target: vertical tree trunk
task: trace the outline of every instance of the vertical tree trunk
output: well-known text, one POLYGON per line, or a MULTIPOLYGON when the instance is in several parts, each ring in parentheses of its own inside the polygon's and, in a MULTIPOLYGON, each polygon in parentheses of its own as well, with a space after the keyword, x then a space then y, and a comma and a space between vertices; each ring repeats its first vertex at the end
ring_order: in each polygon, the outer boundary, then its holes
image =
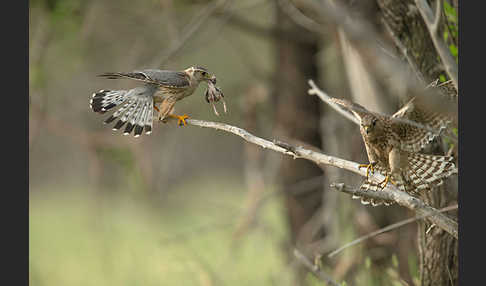
MULTIPOLYGON (((430 82, 438 78, 440 74, 445 74, 427 29, 421 16, 412 0, 377 0, 383 21, 386 22, 405 47, 426 81, 430 82)), ((418 224, 418 243, 421 281, 421 285, 458 285, 458 241, 437 227, 431 227, 430 223, 423 221, 418 224)), ((424 201, 434 207, 439 208, 453 204, 456 199, 445 189, 451 186, 445 185, 423 196, 424 201)), ((444 154, 444 150, 435 143, 427 151, 444 154)))
MULTIPOLYGON (((319 132, 320 104, 318 97, 307 95, 308 86, 306 80, 318 78, 317 62, 315 56, 318 50, 317 37, 306 30, 297 25, 277 6, 277 26, 284 31, 276 43, 277 55, 274 102, 276 108, 275 129, 274 136, 284 140, 295 139, 299 141, 294 143, 301 145, 310 145, 321 148, 321 141, 319 132)), ((285 156, 281 162, 278 178, 285 194, 285 202, 288 212, 288 217, 293 245, 306 245, 324 234, 312 231, 303 230, 306 224, 321 206, 322 185, 307 191, 303 194, 292 194, 289 187, 295 183, 311 179, 322 175, 322 170, 314 164, 305 160, 294 160, 285 156)))

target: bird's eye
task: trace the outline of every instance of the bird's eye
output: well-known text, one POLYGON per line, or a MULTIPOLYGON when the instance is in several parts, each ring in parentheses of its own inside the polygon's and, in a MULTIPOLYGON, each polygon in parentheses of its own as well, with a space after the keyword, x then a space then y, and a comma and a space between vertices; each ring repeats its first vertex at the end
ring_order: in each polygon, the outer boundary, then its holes
POLYGON ((376 122, 376 120, 373 120, 372 125, 375 126, 376 122))
POLYGON ((207 76, 207 72, 203 71, 202 74, 204 77, 207 76))

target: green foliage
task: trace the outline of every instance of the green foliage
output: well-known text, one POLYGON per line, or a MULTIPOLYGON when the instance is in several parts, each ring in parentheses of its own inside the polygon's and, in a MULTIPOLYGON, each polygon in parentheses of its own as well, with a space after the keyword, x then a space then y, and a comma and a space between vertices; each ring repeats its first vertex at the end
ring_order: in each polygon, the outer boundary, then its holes
POLYGON ((446 81, 446 79, 445 75, 441 74, 439 76, 439 80, 441 83, 446 81))
POLYGON ((447 29, 444 30, 443 34, 443 38, 446 43, 449 43, 449 49, 451 53, 457 61, 458 59, 458 49, 457 45, 458 33, 458 20, 456 11, 447 1, 443 1, 444 12, 446 17, 446 21, 447 29), (451 35, 448 35, 450 31, 451 35))
POLYGON ((311 286, 322 286, 323 284, 323 282, 313 274, 309 272, 308 272, 305 277, 305 279, 306 285, 311 286))
POLYGON ((455 9, 446 1, 443 1, 443 5, 445 13, 446 16, 448 21, 453 23, 456 24, 457 24, 457 13, 455 9))
POLYGON ((452 44, 450 44, 449 47, 449 49, 451 53, 456 59, 457 61, 458 55, 458 49, 456 45, 452 44))

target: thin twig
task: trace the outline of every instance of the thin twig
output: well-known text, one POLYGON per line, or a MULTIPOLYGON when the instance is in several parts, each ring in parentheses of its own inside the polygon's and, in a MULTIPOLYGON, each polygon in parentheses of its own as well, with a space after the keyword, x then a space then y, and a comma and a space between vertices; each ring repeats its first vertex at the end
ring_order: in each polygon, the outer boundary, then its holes
MULTIPOLYGON (((429 217, 434 214, 427 214, 403 220, 399 222, 392 224, 363 236, 359 237, 359 238, 352 241, 333 251, 327 255, 330 259, 331 258, 336 255, 345 249, 362 242, 368 239, 376 236, 383 233, 390 231, 419 220, 429 217)), ((438 210, 438 212, 444 212, 457 209, 458 205, 450 206, 438 210)))
POLYGON ((313 11, 319 19, 329 20, 343 30, 349 39, 367 61, 370 71, 376 75, 377 80, 379 80, 387 87, 395 93, 402 94, 405 90, 407 95, 415 95, 423 93, 423 83, 417 80, 415 75, 412 76, 407 65, 401 60, 395 59, 391 57, 384 57, 380 48, 376 43, 378 41, 370 41, 370 39, 375 39, 380 38, 380 34, 373 27, 368 21, 357 15, 350 13, 349 9, 337 1, 325 0, 318 1, 306 0, 300 0, 307 6, 306 10, 313 11), (353 15, 352 19, 349 15, 353 15))
POLYGON ((297 260, 307 268, 317 277, 322 280, 326 282, 330 285, 339 286, 339 284, 330 276, 321 270, 318 266, 313 264, 305 255, 301 253, 298 249, 294 248, 294 249, 293 253, 297 260))
POLYGON ((159 67, 166 63, 171 57, 183 47, 186 43, 203 25, 210 17, 222 7, 230 2, 232 0, 221 0, 212 2, 206 6, 206 8, 201 11, 198 16, 194 17, 196 20, 189 24, 184 27, 180 38, 176 41, 172 41, 172 42, 168 49, 162 51, 161 54, 157 55, 154 60, 155 64, 154 66, 159 67))
POLYGON ((442 7, 442 0, 436 0, 436 8, 435 15, 430 6, 428 5, 426 0, 415 0, 416 5, 424 21, 426 26, 429 31, 431 38, 436 50, 440 57, 447 73, 453 82, 455 89, 458 90, 458 66, 456 61, 450 52, 444 41, 442 39, 438 32, 439 28, 440 18, 442 7))
POLYGON ((346 111, 337 104, 331 101, 331 97, 321 90, 316 86, 313 80, 309 80, 308 83, 311 87, 308 91, 309 96, 310 95, 317 95, 318 97, 329 105, 345 117, 358 125, 360 124, 359 120, 349 112, 346 111))
MULTIPOLYGON (((312 95, 316 95, 322 100, 333 108, 345 117, 353 122, 358 125, 360 125, 359 120, 349 112, 346 111, 338 105, 330 100, 333 99, 323 91, 318 88, 312 80, 307 81, 311 87, 308 91, 308 94, 312 95)), ((408 124, 415 127, 423 129, 438 135, 441 135, 441 132, 428 126, 419 123, 405 118, 398 118, 394 117, 389 119, 394 120, 392 121, 408 124)), ((458 142, 457 136, 453 135, 446 134, 442 134, 442 136, 449 139, 454 143, 458 142)), ((388 115, 383 114, 376 112, 373 113, 389 117, 388 115)))
MULTIPOLYGON (((320 165, 324 164, 348 170, 364 177, 366 176, 366 169, 360 168, 358 163, 336 157, 330 156, 320 152, 278 141, 272 142, 256 136, 241 128, 218 122, 214 122, 191 119, 185 121, 190 125, 219 130, 231 133, 240 137, 246 141, 283 154, 291 156, 295 159, 300 158, 308 160, 320 165)), ((456 222, 440 213, 435 209, 425 204, 419 199, 399 190, 390 183, 385 188, 383 192, 377 192, 360 190, 354 191, 348 191, 348 193, 359 194, 361 196, 365 196, 373 198, 384 198, 381 196, 388 196, 384 199, 394 201, 400 205, 408 208, 416 212, 420 215, 430 213, 435 215, 427 218, 432 222, 456 238, 458 237, 457 222, 456 222)), ((376 172, 369 179, 378 182, 382 182, 385 178, 382 174, 376 172)))
POLYGON ((418 68, 416 64, 410 56, 407 49, 402 43, 398 37, 394 32, 386 21, 387 20, 383 20, 382 22, 389 34, 397 48, 398 48, 407 61, 410 67, 414 73, 421 82, 425 84, 426 83, 425 79, 423 75, 418 68))
POLYGON ((458 239, 458 223, 454 220, 440 213, 438 210, 427 205, 419 199, 409 195, 407 193, 399 191, 375 191, 359 189, 353 189, 348 187, 342 183, 335 183, 330 185, 333 189, 355 196, 372 198, 382 200, 394 201, 398 204, 416 212, 417 215, 424 216, 431 222, 447 232, 457 239, 458 239))
POLYGON ((298 25, 308 30, 319 34, 323 34, 323 26, 316 22, 311 18, 308 17, 304 14, 296 7, 294 5, 290 0, 277 0, 278 5, 279 5, 284 13, 298 25))

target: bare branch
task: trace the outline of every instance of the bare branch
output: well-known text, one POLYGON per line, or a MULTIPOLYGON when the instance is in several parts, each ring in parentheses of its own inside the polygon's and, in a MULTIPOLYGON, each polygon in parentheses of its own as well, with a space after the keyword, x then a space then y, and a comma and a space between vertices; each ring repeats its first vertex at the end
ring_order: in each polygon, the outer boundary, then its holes
MULTIPOLYGON (((360 237, 352 241, 333 251, 327 255, 330 258, 336 255, 341 252, 345 249, 362 242, 370 238, 374 237, 378 235, 395 229, 416 221, 422 219, 427 218, 433 214, 424 215, 415 217, 403 220, 399 222, 392 224, 380 229, 360 237)), ((458 204, 453 206, 448 206, 437 211, 444 212, 458 209, 458 204)))
POLYGON ((225 131, 236 135, 241 137, 245 140, 249 142, 260 146, 266 149, 268 149, 288 155, 294 156, 295 154, 269 141, 255 136, 251 134, 245 130, 241 128, 226 124, 218 122, 214 122, 198 120, 194 119, 186 119, 186 123, 191 125, 225 131))
POLYGON ((317 23, 312 19, 308 17, 304 14, 296 7, 294 5, 290 0, 277 0, 278 6, 279 4, 281 8, 287 15, 291 19, 297 24, 302 27, 308 30, 319 34, 323 34, 323 27, 318 23, 317 23))
MULTIPOLYGON (((399 96, 404 96, 422 94, 424 86, 422 82, 418 81, 415 75, 412 77, 409 71, 408 66, 403 63, 403 61, 389 57, 384 57, 380 47, 376 41, 370 41, 370 39, 377 39, 381 37, 370 24, 359 16, 350 17, 351 13, 348 9, 336 1, 325 0, 319 1, 301 0, 308 8, 306 9, 316 12, 319 18, 329 21, 338 26, 345 32, 348 38, 356 48, 359 48, 359 52, 366 56, 368 66, 376 76, 377 79, 382 81, 382 83, 399 96)), ((451 64, 456 64, 453 60, 451 64)), ((435 37, 440 40, 439 36, 435 37)), ((457 76, 457 68, 455 73, 457 76)))
POLYGON ((313 95, 317 95, 318 97, 329 105, 345 117, 358 125, 360 124, 358 119, 349 112, 346 111, 337 104, 331 101, 331 97, 329 96, 323 91, 318 88, 313 81, 314 80, 309 80, 308 82, 311 87, 312 88, 308 90, 308 94, 313 95))
POLYGON ((410 67, 414 73, 421 82, 425 84, 426 83, 425 79, 423 75, 420 71, 416 64, 412 59, 409 54, 407 49, 406 48, 395 33, 394 32, 386 21, 382 21, 383 24, 393 41, 396 46, 400 51, 407 61, 410 67))
MULTIPOLYGON (((307 81, 312 88, 307 91, 311 95, 316 95, 322 100, 333 108, 345 117, 358 125, 360 124, 358 119, 356 118, 350 113, 346 111, 335 103, 331 101, 331 97, 329 96, 323 91, 318 88, 312 80, 307 81)), ((391 118, 391 120, 408 124, 415 127, 420 128, 439 135, 441 134, 441 132, 428 126, 424 125, 408 119, 404 118, 391 118)), ((457 136, 453 135, 446 134, 442 134, 442 136, 449 139, 454 143, 458 142, 457 136)), ((379 114, 383 116, 387 116, 387 115, 376 112, 373 113, 379 114)))
POLYGON ((213 14, 226 5, 232 1, 230 0, 221 0, 209 3, 206 8, 201 11, 199 15, 195 17, 194 23, 188 24, 181 33, 181 37, 176 40, 178 41, 172 41, 168 49, 163 50, 162 53, 156 56, 153 61, 156 67, 162 66, 165 63, 177 52, 183 47, 186 43, 203 25, 213 14))
POLYGON ((433 14, 431 7, 428 5, 426 0, 415 0, 417 7, 421 14, 426 26, 429 31, 432 41, 440 57, 447 73, 453 82, 455 89, 458 90, 458 68, 457 63, 439 34, 438 31, 439 24, 442 7, 442 0, 436 0, 436 6, 435 17, 433 14))
POLYGON ((299 262, 305 266, 317 277, 322 280, 326 282, 330 285, 339 286, 339 284, 333 280, 330 276, 321 270, 318 266, 313 264, 308 258, 297 249, 295 248, 293 253, 296 258, 299 262))
MULTIPOLYGON (((320 165, 324 164, 329 165, 350 171, 360 175, 366 178, 366 169, 360 168, 358 163, 335 157, 316 151, 278 141, 272 142, 256 136, 241 128, 218 122, 212 122, 193 119, 187 119, 186 122, 190 125, 219 130, 231 133, 243 138, 246 141, 283 154, 291 156, 295 159, 300 158, 308 160, 320 165)), ((440 213, 435 209, 425 204, 419 199, 399 190, 391 184, 388 184, 383 192, 378 192, 359 190, 352 191, 343 187, 344 192, 352 193, 358 195, 395 201, 399 205, 406 207, 416 212, 421 215, 426 214, 434 214, 429 220, 456 238, 458 238, 458 228, 456 222, 440 213)), ((377 182, 382 182, 385 177, 377 172, 369 178, 377 182)))
POLYGON ((452 219, 440 213, 438 210, 427 205, 419 199, 409 195, 404 192, 396 190, 390 191, 383 191, 379 192, 375 191, 356 189, 352 189, 346 186, 342 183, 338 184, 331 184, 331 187, 339 191, 353 195, 384 200, 390 200, 395 202, 398 204, 416 212, 418 215, 426 217, 430 221, 453 236, 458 240, 458 223, 452 219))

